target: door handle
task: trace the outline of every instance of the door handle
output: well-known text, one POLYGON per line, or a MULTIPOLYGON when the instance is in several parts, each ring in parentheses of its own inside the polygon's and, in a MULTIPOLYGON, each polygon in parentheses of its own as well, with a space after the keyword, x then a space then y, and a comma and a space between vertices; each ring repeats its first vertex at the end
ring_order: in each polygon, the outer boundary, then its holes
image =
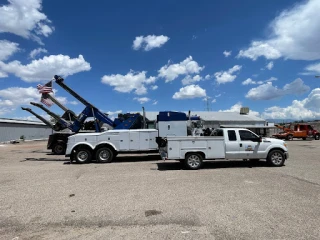
POLYGON ((240 147, 242 147, 242 143, 240 143, 240 147))

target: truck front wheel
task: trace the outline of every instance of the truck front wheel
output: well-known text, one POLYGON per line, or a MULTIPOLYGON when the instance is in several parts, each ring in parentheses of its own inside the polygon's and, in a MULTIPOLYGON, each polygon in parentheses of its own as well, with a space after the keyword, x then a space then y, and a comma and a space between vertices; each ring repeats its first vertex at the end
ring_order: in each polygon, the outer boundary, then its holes
POLYGON ((112 162, 112 161, 114 157, 113 151, 109 148, 105 147, 98 149, 96 153, 96 158, 97 162, 104 163, 108 163, 112 162))
POLYGON ((315 136, 315 140, 319 140, 320 139, 320 135, 318 134, 316 135, 315 136))
POLYGON ((267 161, 268 164, 275 167, 280 167, 284 165, 285 159, 283 152, 279 150, 274 150, 272 151, 268 154, 267 161))
POLYGON ((203 160, 201 155, 197 153, 190 153, 186 155, 185 160, 185 165, 188 169, 195 170, 200 169, 203 163, 203 160))
POLYGON ((81 164, 88 163, 91 161, 92 157, 91 152, 87 149, 80 149, 76 150, 76 151, 74 155, 74 158, 76 162, 81 164))

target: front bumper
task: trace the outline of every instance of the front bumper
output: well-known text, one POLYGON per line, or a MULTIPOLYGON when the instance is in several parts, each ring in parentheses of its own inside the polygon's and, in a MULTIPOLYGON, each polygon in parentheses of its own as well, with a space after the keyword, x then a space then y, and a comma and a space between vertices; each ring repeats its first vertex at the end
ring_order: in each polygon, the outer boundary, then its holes
POLYGON ((286 152, 283 154, 285 155, 285 159, 288 159, 289 158, 289 154, 290 153, 286 152))

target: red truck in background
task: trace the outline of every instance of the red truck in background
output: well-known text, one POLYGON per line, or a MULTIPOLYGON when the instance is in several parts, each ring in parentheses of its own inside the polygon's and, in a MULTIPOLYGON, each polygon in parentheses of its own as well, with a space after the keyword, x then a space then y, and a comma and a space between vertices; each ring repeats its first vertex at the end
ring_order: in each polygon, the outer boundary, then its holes
POLYGON ((304 140, 306 140, 308 138, 314 138, 315 140, 319 140, 320 138, 320 133, 309 124, 294 124, 292 129, 292 125, 290 123, 288 127, 279 125, 274 125, 277 127, 283 130, 282 131, 282 132, 275 134, 271 135, 274 137, 280 139, 285 139, 290 141, 294 139, 292 138, 301 138, 304 140))

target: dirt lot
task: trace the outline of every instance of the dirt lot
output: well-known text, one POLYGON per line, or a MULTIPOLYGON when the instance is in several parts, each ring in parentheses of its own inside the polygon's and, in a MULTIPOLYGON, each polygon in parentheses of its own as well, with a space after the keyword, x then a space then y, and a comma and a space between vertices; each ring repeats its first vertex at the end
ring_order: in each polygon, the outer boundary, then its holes
POLYGON ((172 162, 164 162, 156 156, 120 156, 116 162, 109 164, 98 164, 94 163, 85 165, 68 164, 68 160, 62 156, 51 155, 45 148, 47 142, 35 142, 0 145, 0 239, 149 239, 291 239, 320 239, 320 141, 296 141, 288 142, 290 158, 282 168, 269 168, 264 162, 254 163, 229 161, 207 163, 203 169, 196 171, 181 170, 180 163, 172 162))

